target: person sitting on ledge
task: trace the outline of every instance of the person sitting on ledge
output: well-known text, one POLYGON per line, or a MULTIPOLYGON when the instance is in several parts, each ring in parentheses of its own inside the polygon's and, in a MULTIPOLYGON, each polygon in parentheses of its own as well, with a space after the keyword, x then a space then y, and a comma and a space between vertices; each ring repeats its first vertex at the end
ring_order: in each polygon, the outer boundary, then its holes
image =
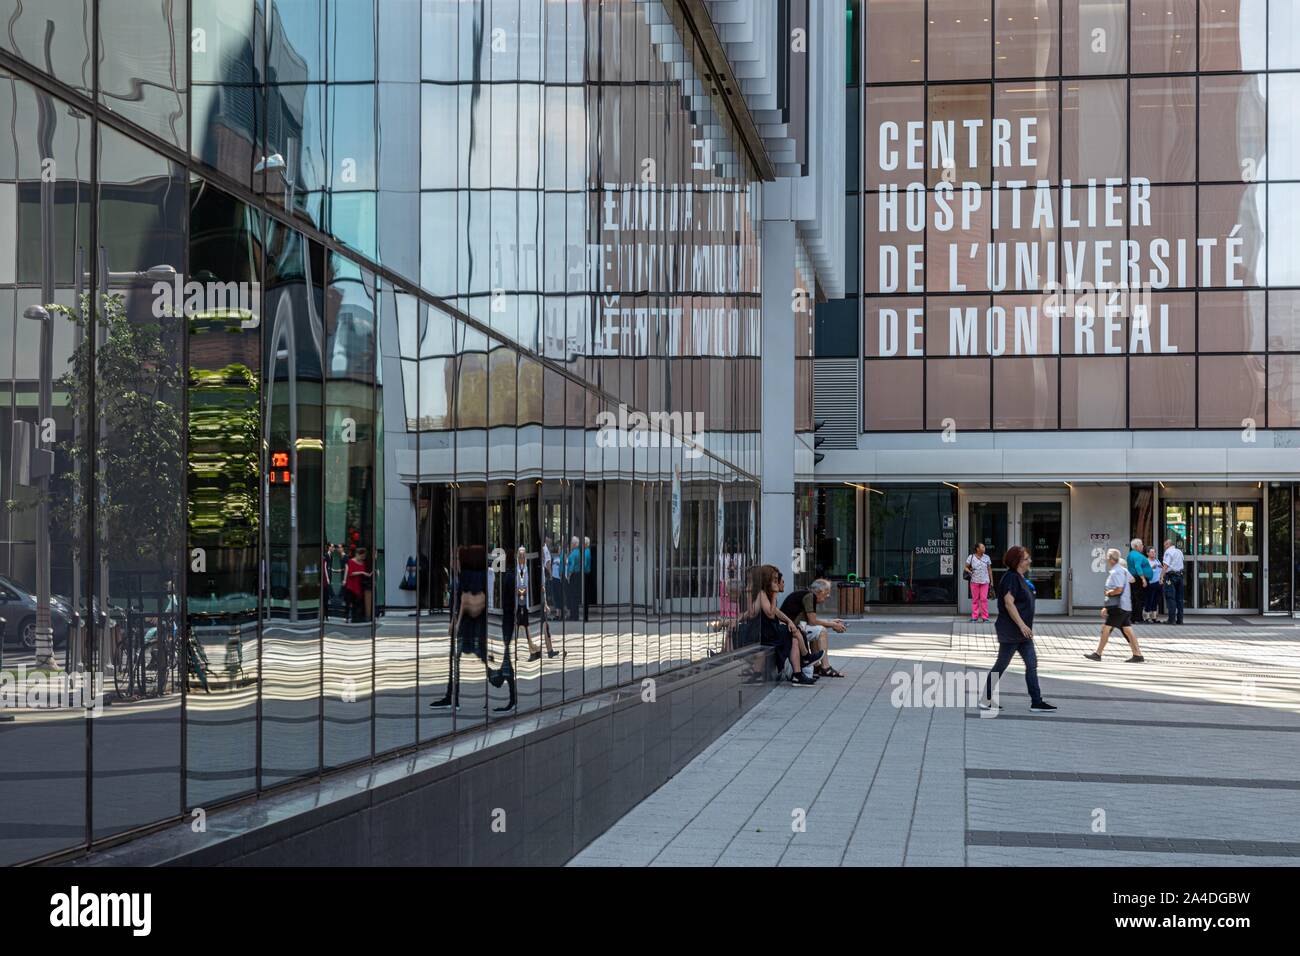
POLYGON ((757 569, 756 579, 757 587, 751 602, 751 609, 759 623, 762 644, 774 647, 777 667, 783 674, 786 661, 790 662, 792 669, 791 684, 796 686, 813 685, 817 679, 804 670, 822 657, 821 652, 805 657, 801 654, 802 635, 797 626, 780 610, 777 599, 779 593, 781 573, 775 566, 768 564, 757 569))
POLYGON ((796 623, 805 637, 810 652, 822 651, 824 654, 814 672, 815 676, 838 678, 845 676, 829 665, 829 632, 844 633, 847 629, 843 619, 823 619, 818 616, 816 608, 830 597, 831 583, 822 577, 812 582, 808 588, 794 591, 781 603, 781 612, 796 623))

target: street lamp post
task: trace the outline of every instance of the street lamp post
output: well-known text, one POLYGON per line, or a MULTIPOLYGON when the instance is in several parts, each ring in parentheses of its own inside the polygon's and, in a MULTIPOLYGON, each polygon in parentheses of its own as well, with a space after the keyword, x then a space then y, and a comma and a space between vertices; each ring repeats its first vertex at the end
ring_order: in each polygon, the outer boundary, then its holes
MULTIPOLYGON (((53 449, 48 447, 44 437, 52 426, 53 356, 53 317, 45 305, 31 305, 24 310, 23 317, 40 323, 39 368, 39 402, 33 474, 39 497, 38 525, 36 547, 36 593, 35 650, 36 666, 53 670, 60 669, 54 657, 53 630, 50 609, 50 485, 53 469, 53 449)), ((175 277, 175 268, 169 265, 159 265, 142 272, 109 273, 104 269, 104 279, 109 288, 114 284, 131 284, 140 280, 167 281, 175 277)), ((43 271, 43 302, 53 303, 53 250, 48 248, 43 271)), ((107 568, 103 567, 100 574, 103 599, 107 603, 107 568)), ((108 625, 106 603, 101 614, 102 623, 108 625)), ((42 213, 44 218, 46 204, 42 203, 42 213)), ((52 222, 46 235, 52 235, 52 222)))
MULTIPOLYGON (((45 164, 54 162, 53 141, 57 120, 53 99, 45 94, 38 96, 37 140, 42 161, 42 173, 40 187, 41 304, 24 310, 24 317, 40 322, 39 376, 40 380, 35 459, 41 462, 38 481, 39 507, 36 548, 37 602, 35 630, 35 647, 36 667, 59 669, 54 659, 53 636, 50 609, 50 458, 53 451, 45 446, 52 414, 52 320, 44 305, 54 302, 56 244, 54 210, 56 182, 53 177, 44 175, 45 164)), ((49 66, 51 35, 46 31, 46 59, 49 66)))
MULTIPOLYGON (((53 635, 50 608, 50 473, 49 460, 53 452, 44 446, 49 424, 52 418, 52 319, 47 309, 37 304, 24 310, 24 318, 40 322, 39 371, 39 403, 36 433, 38 447, 33 458, 40 462, 36 480, 39 498, 38 523, 36 538, 36 586, 35 655, 37 667, 53 670, 60 669, 54 658, 53 635)), ((51 291, 46 301, 54 299, 51 291)))

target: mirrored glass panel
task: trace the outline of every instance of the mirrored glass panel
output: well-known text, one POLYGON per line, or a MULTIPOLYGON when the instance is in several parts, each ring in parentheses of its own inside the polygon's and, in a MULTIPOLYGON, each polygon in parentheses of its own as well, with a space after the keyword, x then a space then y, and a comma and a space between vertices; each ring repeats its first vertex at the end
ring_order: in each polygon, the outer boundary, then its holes
POLYGON ((90 43, 93 0, 65 0, 59 3, 35 4, 27 0, 0 0, 0 21, 6 24, 7 29, 0 32, 0 47, 82 93, 89 94, 92 82, 90 43))
MULTIPOLYGON (((109 688, 88 683, 100 660, 113 657, 112 624, 89 613, 96 567, 85 545, 91 524, 86 509, 93 469, 86 444, 95 416, 89 405, 88 342, 91 333, 89 271, 95 267, 90 233, 90 125, 84 114, 6 74, 0 74, 0 118, 9 141, 0 150, 0 193, 6 230, 0 238, 0 502, 0 664, 5 722, 0 731, 0 860, 6 865, 84 844, 87 838, 86 775, 87 707, 100 707, 109 688)), ((164 723, 158 738, 162 767, 175 767, 176 739, 164 723)), ((55 38, 68 25, 61 14, 50 16, 55 38)), ((170 796, 175 804, 174 769, 170 796)))
POLYGON ((245 302, 186 312, 188 327, 188 517, 186 614, 189 630, 186 645, 186 806, 200 807, 255 790, 258 783, 258 690, 261 661, 259 634, 263 513, 263 418, 262 331, 265 319, 262 282, 264 221, 253 209, 197 179, 190 187, 189 268, 195 282, 248 291, 245 302))
MULTIPOLYGON (((262 434, 264 460, 263 535, 263 674, 261 704, 262 786, 317 772, 321 765, 322 614, 324 457, 322 348, 329 273, 326 251, 291 228, 269 220, 267 230, 265 312, 263 327, 263 379, 266 385, 262 434)), ((359 579, 369 572, 368 552, 358 533, 347 552, 350 579, 364 592, 353 604, 354 614, 365 615, 371 606, 359 579)))
POLYGON ((407 292, 388 286, 382 300, 387 328, 396 328, 403 368, 407 432, 404 444, 413 450, 402 456, 411 462, 398 468, 405 486, 409 483, 416 507, 416 601, 419 612, 419 734, 422 741, 454 730, 452 674, 454 667, 457 553, 455 549, 456 435, 452 425, 457 398, 459 364, 455 358, 458 324, 442 311, 422 304, 407 292))
MULTIPOLYGON (((174 503, 184 499, 185 300, 177 301, 178 282, 186 272, 185 224, 189 189, 182 169, 112 130, 101 127, 99 142, 100 289, 94 335, 96 460, 98 489, 95 513, 96 563, 85 572, 94 576, 98 616, 100 670, 112 673, 113 719, 98 722, 93 735, 94 839, 174 816, 181 807, 181 696, 186 654, 183 619, 185 516, 174 503)), ((77 327, 75 364, 89 363, 89 329, 77 327)), ((84 461, 89 455, 85 431, 74 442, 74 457, 84 461)), ((86 397, 72 393, 73 406, 86 397)))
MULTIPOLYGON (((376 473, 375 292, 372 278, 347 260, 331 254, 325 292, 323 536, 321 579, 328 573, 331 580, 322 586, 324 730, 324 762, 327 769, 371 755, 373 681, 380 671, 375 634, 385 606, 384 554, 380 551, 376 473), (335 566, 343 565, 341 585, 334 591, 335 566)), ((403 647, 393 647, 400 662, 403 647)))
POLYGON ((99 0, 100 62, 98 81, 101 103, 170 145, 187 150, 187 112, 188 86, 187 39, 190 35, 187 0, 160 0, 155 4, 144 4, 131 0, 99 0))
POLYGON ((380 290, 367 301, 353 302, 353 322, 365 327, 367 306, 376 338, 374 416, 375 576, 372 583, 376 599, 375 642, 375 754, 415 744, 418 738, 419 641, 422 614, 431 611, 421 605, 422 590, 428 587, 428 553, 421 554, 418 467, 418 432, 408 425, 404 403, 407 366, 402 360, 394 297, 386 292, 392 285, 380 283, 380 290))

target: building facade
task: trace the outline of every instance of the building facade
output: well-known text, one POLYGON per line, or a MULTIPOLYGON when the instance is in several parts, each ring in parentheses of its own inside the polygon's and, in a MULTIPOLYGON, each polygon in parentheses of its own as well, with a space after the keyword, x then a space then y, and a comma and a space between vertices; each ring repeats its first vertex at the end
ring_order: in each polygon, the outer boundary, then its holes
POLYGON ((867 604, 969 609, 960 568, 978 540, 997 558, 1013 542, 1030 548, 1041 608, 1062 613, 1100 605, 1105 548, 1172 539, 1188 555, 1188 608, 1216 613, 1292 613, 1296 608, 1296 485, 1300 453, 1300 169, 1293 159, 1300 57, 1295 4, 1285 2, 1166 0, 864 0, 850 3, 847 219, 858 226, 849 248, 848 296, 817 314, 816 411, 824 438, 813 481, 800 484, 797 534, 813 544, 821 570, 862 579, 867 604))
MULTIPOLYGON (((0 863, 56 857, 234 801, 694 663, 723 650, 740 571, 759 555, 763 180, 776 177, 749 109, 709 76, 724 46, 701 50, 700 5, 667 0, 84 0, 55 4, 0 3, 0 113, 10 134, 0 157, 0 611, 9 725, 0 724, 0 863), (474 548, 488 568, 487 644, 457 654, 447 624, 474 548), (95 679, 82 700, 33 701, 26 686, 54 686, 66 673, 95 679), (73 719, 94 698, 95 719, 73 719)), ((791 254, 784 275, 813 289, 816 266, 791 254)), ((781 55, 785 75, 807 76, 806 62, 781 55)), ((811 378, 805 366, 803 422, 810 429, 811 378)), ((773 120, 792 113, 784 92, 770 104, 773 120)))

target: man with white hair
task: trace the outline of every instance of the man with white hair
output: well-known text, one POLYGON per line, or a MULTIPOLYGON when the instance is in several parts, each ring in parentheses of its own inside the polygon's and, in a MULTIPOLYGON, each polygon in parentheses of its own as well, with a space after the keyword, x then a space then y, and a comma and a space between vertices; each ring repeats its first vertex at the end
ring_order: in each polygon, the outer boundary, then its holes
POLYGON ((1152 568, 1144 552, 1143 541, 1135 536, 1130 543, 1130 550, 1126 557, 1127 569, 1133 577, 1131 596, 1131 602, 1139 620, 1145 620, 1144 612, 1147 591, 1150 586, 1152 578, 1152 568))
POLYGON ((816 607, 828 599, 831 591, 831 583, 825 579, 818 578, 808 588, 795 590, 782 603, 780 611, 799 626, 813 654, 820 650, 825 652, 815 672, 816 676, 833 677, 844 677, 829 664, 829 631, 842 634, 847 628, 841 619, 824 619, 817 616, 816 607))
POLYGON ((1133 578, 1121 560, 1121 552, 1116 547, 1107 551, 1107 561, 1109 572, 1105 586, 1105 605, 1102 610, 1103 621, 1099 644, 1095 652, 1083 656, 1087 659, 1100 662, 1112 629, 1119 628, 1132 648, 1132 655, 1126 662, 1139 663, 1144 661, 1131 626, 1132 602, 1130 587, 1133 578))

